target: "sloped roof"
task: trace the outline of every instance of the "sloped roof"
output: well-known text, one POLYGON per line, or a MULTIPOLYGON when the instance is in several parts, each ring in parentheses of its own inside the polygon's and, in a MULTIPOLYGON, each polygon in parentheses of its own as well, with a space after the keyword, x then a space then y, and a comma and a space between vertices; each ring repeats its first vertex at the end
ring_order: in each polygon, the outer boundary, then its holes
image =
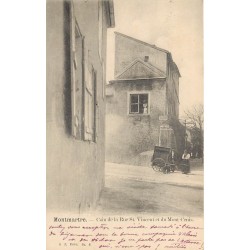
POLYGON ((150 47, 163 52, 166 53, 169 60, 170 64, 172 64, 171 68, 177 73, 180 78, 181 76, 180 72, 178 68, 178 67, 174 61, 173 61, 171 52, 170 52, 167 50, 160 48, 155 45, 151 44, 148 43, 135 38, 129 36, 116 31, 117 32, 113 32, 116 34, 132 40, 133 40, 142 44, 150 47))
POLYGON ((142 60, 139 58, 137 58, 131 63, 119 74, 115 76, 115 79, 134 79, 153 78, 165 78, 166 76, 166 74, 159 69, 154 66, 148 62, 146 62, 142 60))
POLYGON ((116 31, 115 33, 114 31, 114 33, 122 36, 135 41, 143 44, 150 47, 155 49, 166 53, 170 53, 170 52, 164 49, 160 48, 155 45, 151 44, 148 43, 135 38, 129 36, 116 31))
POLYGON ((175 71, 178 75, 180 78, 181 76, 181 75, 179 71, 178 67, 174 61, 173 60, 171 53, 168 53, 167 56, 168 60, 171 70, 175 71))

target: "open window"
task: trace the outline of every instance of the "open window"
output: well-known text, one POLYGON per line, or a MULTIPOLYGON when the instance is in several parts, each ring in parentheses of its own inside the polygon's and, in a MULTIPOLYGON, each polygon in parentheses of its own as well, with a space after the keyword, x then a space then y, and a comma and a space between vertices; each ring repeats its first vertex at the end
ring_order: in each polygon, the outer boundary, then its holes
POLYGON ((130 93, 129 96, 129 114, 149 114, 149 94, 147 93, 138 94, 136 93, 130 93))

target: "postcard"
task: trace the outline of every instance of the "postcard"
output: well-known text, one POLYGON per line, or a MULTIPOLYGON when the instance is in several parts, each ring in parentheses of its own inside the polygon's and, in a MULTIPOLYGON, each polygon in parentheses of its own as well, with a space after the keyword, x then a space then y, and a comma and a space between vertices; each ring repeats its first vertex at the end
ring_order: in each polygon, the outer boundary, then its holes
POLYGON ((203 0, 47 0, 46 9, 46 141, 46 152, 47 226, 46 230, 47 250, 144 249, 158 250, 169 249, 182 249, 193 250, 204 249, 204 160, 203 143, 204 139, 203 82, 203 0))

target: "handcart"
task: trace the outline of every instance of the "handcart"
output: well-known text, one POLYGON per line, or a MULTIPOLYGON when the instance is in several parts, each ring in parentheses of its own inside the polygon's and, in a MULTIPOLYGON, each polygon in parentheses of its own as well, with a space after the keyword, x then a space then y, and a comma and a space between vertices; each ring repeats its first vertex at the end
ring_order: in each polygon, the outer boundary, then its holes
POLYGON ((171 148, 163 147, 159 146, 155 146, 154 149, 154 151, 152 159, 152 167, 154 170, 154 171, 166 173, 174 172, 176 168, 176 166, 175 162, 169 160, 169 157, 171 152, 171 148))

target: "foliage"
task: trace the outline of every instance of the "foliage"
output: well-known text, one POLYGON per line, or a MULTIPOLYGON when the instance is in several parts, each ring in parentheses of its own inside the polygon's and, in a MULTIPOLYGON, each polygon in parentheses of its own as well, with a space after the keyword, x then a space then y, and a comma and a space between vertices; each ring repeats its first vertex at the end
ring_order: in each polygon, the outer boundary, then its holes
POLYGON ((204 126, 204 108, 202 104, 194 106, 192 108, 185 111, 187 129, 189 129, 191 136, 192 150, 196 156, 197 155, 203 158, 203 154, 204 126))
POLYGON ((186 118, 191 129, 192 128, 199 128, 201 132, 203 132, 204 120, 204 108, 202 104, 198 104, 200 105, 193 106, 192 109, 189 109, 185 111, 186 118))

